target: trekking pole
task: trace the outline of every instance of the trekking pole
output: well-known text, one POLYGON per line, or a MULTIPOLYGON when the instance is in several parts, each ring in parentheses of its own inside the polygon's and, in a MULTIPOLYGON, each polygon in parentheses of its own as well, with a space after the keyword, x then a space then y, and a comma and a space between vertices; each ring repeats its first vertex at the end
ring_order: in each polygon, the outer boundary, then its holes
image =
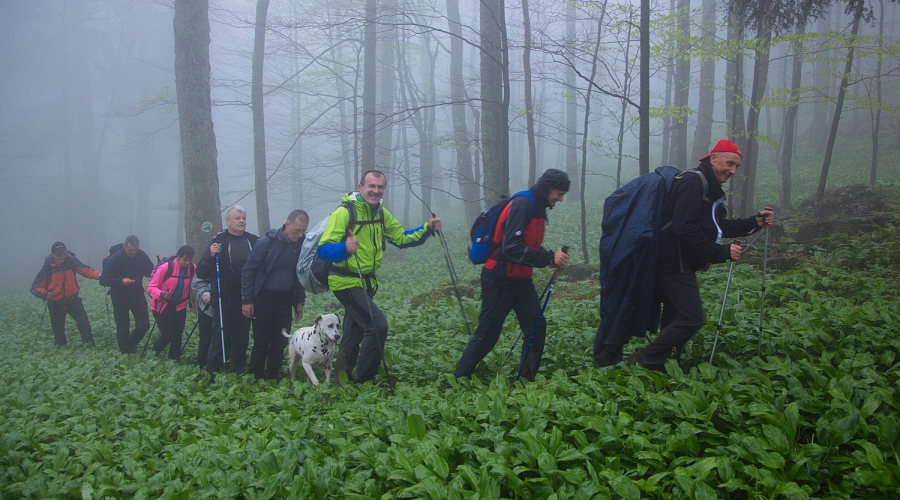
POLYGON ((38 330, 36 331, 36 335, 32 346, 32 350, 36 346, 38 338, 42 329, 43 322, 49 306, 49 300, 45 300, 45 307, 43 311, 41 319, 38 330))
MULTIPOLYGON (((449 253, 449 250, 442 231, 436 231, 439 236, 441 243, 443 252, 453 286, 455 295, 460 309, 460 311, 465 323, 467 333, 470 337, 472 334, 470 324, 463 305, 457 282, 459 281, 449 253)), ((431 212, 433 217, 437 217, 435 212, 431 212)))
MULTIPOLYGON (((556 280, 564 268, 557 268, 554 272, 548 285, 546 291, 547 292, 537 320, 531 336, 531 338, 524 354, 515 380, 518 381, 521 376, 523 369, 532 347, 535 336, 543 318, 545 310, 553 289, 556 280)), ((561 251, 567 254, 569 248, 567 245, 562 247, 561 251)))
MULTIPOLYGON (((766 287, 766 275, 767 265, 768 245, 769 229, 768 226, 765 230, 764 245, 764 251, 762 272, 761 293, 759 328, 759 339, 757 356, 761 354, 761 348, 763 340, 763 324, 765 303, 766 287)), ((770 207, 766 207, 766 210, 771 210, 770 207)))
MULTIPOLYGON (((736 261, 732 260, 730 266, 726 282, 726 285, 719 317, 711 355, 708 363, 712 364, 715 353, 720 332, 722 327, 726 303, 734 267, 736 261)), ((740 246, 741 242, 736 239, 732 242, 740 246)))
MULTIPOLYGON (((519 329, 519 333, 508 351, 501 364, 497 371, 498 375, 502 370, 505 365, 506 361, 508 360, 523 334, 521 329, 519 329)), ((539 302, 543 301, 544 298, 554 278, 552 276, 551 279, 548 283, 544 290, 541 294, 539 298, 539 302)))
POLYGON ((159 315, 154 312, 154 321, 150 329, 147 334, 147 339, 143 348, 141 356, 143 357, 145 354, 154 330, 158 320, 159 315))
POLYGON ((112 345, 112 339, 113 331, 112 322, 110 318, 109 305, 109 291, 104 292, 105 303, 106 307, 106 312, 108 328, 111 338, 107 343, 107 347, 112 345))
POLYGON ((226 359, 224 333, 224 327, 222 303, 222 299, 220 275, 219 254, 217 252, 215 257, 216 269, 216 278, 218 301, 218 307, 220 323, 220 333, 222 352, 223 369, 225 367, 226 359))
MULTIPOLYGON (((374 328, 374 315, 371 306, 371 299, 368 295, 368 288, 364 279, 358 255, 358 253, 354 253, 355 259, 362 288, 365 294, 367 295, 366 300, 371 322, 374 328)), ((381 344, 378 338, 376 336, 375 340, 379 345, 381 351, 382 363, 389 386, 390 392, 392 395, 394 392, 394 385, 389 373, 385 357, 385 346, 381 344)), ((351 229, 348 229, 348 233, 352 236, 353 234, 351 229)))
POLYGON ((192 335, 196 329, 202 316, 206 311, 209 307, 209 304, 206 304, 202 310, 198 312, 198 316, 197 320, 193 326, 179 352, 176 358, 176 361, 179 360, 190 339, 192 335))

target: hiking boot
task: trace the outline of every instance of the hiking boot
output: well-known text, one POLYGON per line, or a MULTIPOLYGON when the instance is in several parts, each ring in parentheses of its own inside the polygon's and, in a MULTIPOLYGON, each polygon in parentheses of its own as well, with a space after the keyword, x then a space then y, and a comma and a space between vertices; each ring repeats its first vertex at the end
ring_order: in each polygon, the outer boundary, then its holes
POLYGON ((666 372, 664 364, 655 364, 647 363, 643 361, 643 357, 640 351, 638 351, 628 357, 625 364, 630 365, 637 364, 643 368, 649 370, 657 371, 665 373, 666 372))

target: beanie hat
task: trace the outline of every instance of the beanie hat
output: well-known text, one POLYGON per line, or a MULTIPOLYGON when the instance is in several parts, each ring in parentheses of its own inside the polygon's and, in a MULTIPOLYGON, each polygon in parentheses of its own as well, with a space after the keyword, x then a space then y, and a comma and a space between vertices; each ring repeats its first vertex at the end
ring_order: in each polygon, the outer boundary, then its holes
POLYGON ((535 183, 545 189, 544 193, 549 193, 550 188, 554 188, 564 192, 568 192, 570 188, 570 181, 566 173, 560 170, 551 168, 545 171, 535 183))
POLYGON ((699 159, 699 161, 703 161, 708 159, 713 153, 720 152, 735 153, 743 159, 743 155, 739 148, 735 143, 727 139, 723 139, 718 141, 709 154, 699 159))
POLYGON ((66 247, 64 243, 60 241, 57 241, 52 244, 51 249, 51 253, 55 253, 59 251, 67 251, 66 247))

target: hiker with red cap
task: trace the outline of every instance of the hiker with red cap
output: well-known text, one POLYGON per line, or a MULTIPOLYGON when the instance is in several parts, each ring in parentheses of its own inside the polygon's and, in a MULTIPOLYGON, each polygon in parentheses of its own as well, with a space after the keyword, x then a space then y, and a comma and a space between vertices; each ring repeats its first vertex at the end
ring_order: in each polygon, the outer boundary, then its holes
POLYGON ((774 212, 768 208, 751 217, 740 219, 726 219, 724 184, 735 175, 744 157, 737 144, 729 140, 719 140, 708 155, 700 159, 700 165, 675 177, 661 222, 663 227, 659 235, 659 250, 657 266, 657 297, 663 305, 660 333, 651 343, 628 358, 627 363, 636 363, 645 368, 663 371, 666 360, 671 357, 679 358, 684 346, 704 324, 706 319, 696 276, 697 271, 706 270, 710 264, 739 260, 741 255, 740 243, 722 244, 722 239, 749 235, 774 223, 774 212))

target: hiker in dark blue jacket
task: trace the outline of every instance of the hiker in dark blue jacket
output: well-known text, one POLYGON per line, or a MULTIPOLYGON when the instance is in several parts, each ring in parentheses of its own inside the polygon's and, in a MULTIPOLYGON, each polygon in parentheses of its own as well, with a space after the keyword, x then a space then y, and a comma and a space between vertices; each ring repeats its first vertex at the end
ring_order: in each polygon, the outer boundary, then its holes
MULTIPOLYGON (((663 305, 660 333, 651 343, 628 358, 627 363, 636 363, 647 369, 664 371, 664 364, 670 357, 679 359, 684 346, 705 323, 705 315, 695 272, 707 269, 710 264, 739 260, 741 253, 740 244, 721 244, 721 238, 733 238, 751 234, 774 223, 774 212, 766 208, 756 216, 740 219, 728 219, 724 205, 725 195, 722 186, 735 174, 743 159, 742 153, 736 144, 728 140, 720 140, 709 154, 700 159, 699 175, 684 173, 673 181, 668 204, 662 221, 664 225, 671 221, 671 225, 661 231, 657 272, 657 297, 663 305)), ((598 353, 595 345, 595 359, 615 359, 616 351, 620 360, 622 345, 602 346, 610 352, 598 353)))
POLYGON ((140 247, 140 241, 134 234, 125 238, 123 248, 109 258, 99 279, 100 285, 110 287, 110 292, 117 332, 118 347, 122 353, 135 353, 139 344, 150 327, 148 307, 143 281, 144 277, 150 278, 154 266, 150 258, 140 247), (130 333, 130 314, 135 318, 134 330, 130 333))
POLYGON ((276 379, 282 366, 285 348, 288 344, 288 339, 282 335, 282 329, 291 330, 293 310, 293 321, 302 319, 305 300, 305 290, 297 278, 296 267, 300 251, 309 222, 309 215, 304 210, 294 210, 289 214, 286 223, 279 229, 271 229, 259 239, 241 273, 241 289, 242 313, 247 318, 252 318, 254 343, 251 353, 249 370, 258 379, 276 379))
MULTIPOLYGON (((529 190, 536 201, 536 210, 532 209, 530 200, 523 196, 514 196, 499 215, 494 240, 497 247, 485 264, 481 274, 482 302, 478 326, 458 362, 453 375, 458 378, 472 376, 477 365, 493 348, 499 338, 506 316, 514 309, 524 336, 523 349, 525 353, 541 309, 540 302, 532 280, 532 275, 534 267, 548 267, 564 268, 568 264, 569 255, 560 250, 556 251, 546 250, 541 246, 547 221, 547 209, 552 209, 556 203, 562 201, 570 186, 570 182, 565 172, 555 169, 548 169, 529 190)), ((535 334, 534 341, 522 371, 522 376, 532 381, 538 370, 544 346, 545 329, 543 321, 535 334)))

